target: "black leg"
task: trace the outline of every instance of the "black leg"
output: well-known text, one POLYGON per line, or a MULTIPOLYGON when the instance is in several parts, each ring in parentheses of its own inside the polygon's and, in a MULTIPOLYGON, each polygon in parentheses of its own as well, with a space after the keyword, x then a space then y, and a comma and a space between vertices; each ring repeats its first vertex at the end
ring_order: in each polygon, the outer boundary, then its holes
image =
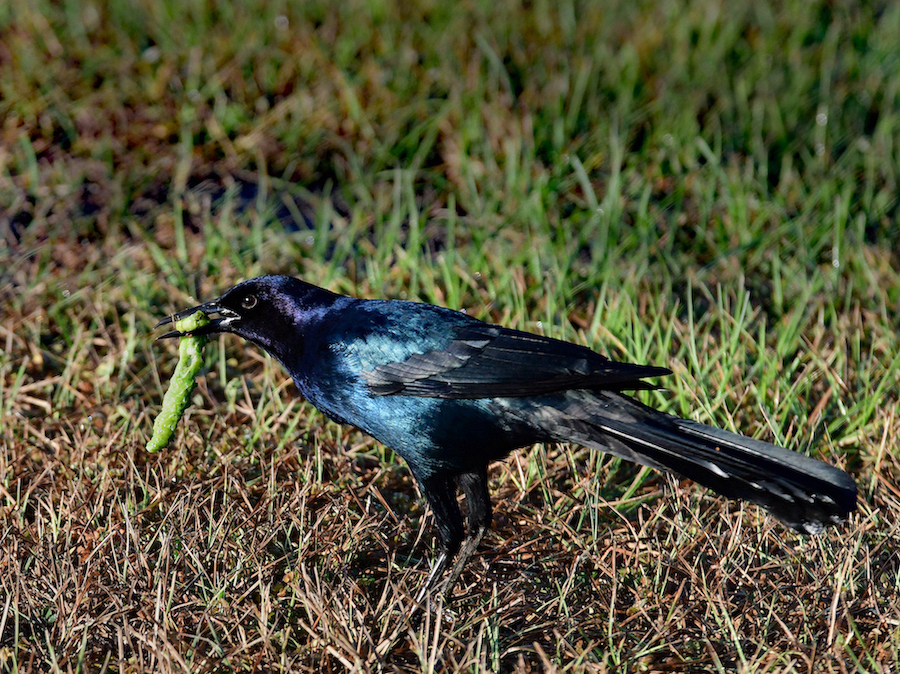
POLYGON ((445 475, 436 475, 420 481, 422 491, 432 511, 439 536, 440 551, 426 582, 415 601, 421 601, 433 587, 435 587, 452 562, 458 551, 463 538, 463 518, 456 499, 457 486, 454 477, 445 475))
POLYGON ((481 470, 460 475, 458 482, 466 498, 467 518, 467 528, 470 533, 480 528, 486 528, 490 526, 492 517, 492 510, 487 481, 487 467, 481 470))
POLYGON ((459 485, 466 497, 467 519, 467 534, 461 550, 452 569, 440 589, 445 598, 449 598, 456 582, 462 570, 467 562, 476 551, 485 532, 490 525, 492 515, 490 499, 487 484, 487 472, 486 467, 481 470, 460 475, 459 480, 459 485))

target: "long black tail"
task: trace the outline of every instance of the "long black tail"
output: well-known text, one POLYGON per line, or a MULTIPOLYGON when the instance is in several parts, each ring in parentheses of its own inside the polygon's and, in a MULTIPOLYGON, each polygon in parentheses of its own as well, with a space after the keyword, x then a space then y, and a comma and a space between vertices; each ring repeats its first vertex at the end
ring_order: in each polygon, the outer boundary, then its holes
POLYGON ((606 451, 630 461, 687 477, 729 498, 742 499, 759 505, 792 528, 808 533, 820 533, 826 526, 841 523, 856 509, 857 487, 848 474, 819 460, 764 442, 659 412, 621 394, 605 392, 571 391, 565 395, 566 405, 540 406, 539 413, 546 429, 558 440, 574 442, 606 451))

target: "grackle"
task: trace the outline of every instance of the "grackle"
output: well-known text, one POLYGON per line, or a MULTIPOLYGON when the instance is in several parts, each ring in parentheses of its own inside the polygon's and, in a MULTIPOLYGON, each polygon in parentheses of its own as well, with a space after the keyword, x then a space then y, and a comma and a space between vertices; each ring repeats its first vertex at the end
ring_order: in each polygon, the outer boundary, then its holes
MULTIPOLYGON (((487 479, 487 466, 518 448, 539 442, 571 442, 609 452, 624 459, 689 478, 725 496, 754 502, 793 529, 812 534, 845 520, 856 508, 856 485, 848 474, 823 462, 774 445, 659 412, 622 393, 656 387, 643 380, 672 373, 666 368, 615 362, 583 346, 485 323, 458 311, 410 301, 360 299, 339 295, 288 276, 266 276, 242 282, 215 299, 162 320, 157 328, 201 310, 214 320, 191 334, 234 333, 272 354, 287 370, 306 399, 331 419, 360 428, 404 457, 434 515, 441 550, 419 597, 443 580, 442 593, 448 597, 466 561, 473 555, 492 519, 487 479), (459 489, 465 494, 467 515, 465 523, 456 498, 459 489)), ((181 336, 186 333, 171 331, 160 338, 181 336)))

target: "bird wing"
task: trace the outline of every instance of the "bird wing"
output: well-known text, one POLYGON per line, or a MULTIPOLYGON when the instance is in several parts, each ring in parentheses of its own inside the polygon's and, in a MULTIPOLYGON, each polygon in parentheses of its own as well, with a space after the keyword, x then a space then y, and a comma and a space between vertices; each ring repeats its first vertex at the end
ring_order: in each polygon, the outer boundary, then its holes
POLYGON ((456 327, 452 340, 441 348, 411 355, 401 360, 379 364, 361 374, 374 395, 401 395, 442 398, 474 398, 531 396, 571 389, 631 390, 655 388, 642 378, 672 374, 665 368, 618 363, 579 345, 485 323, 475 323, 456 327))

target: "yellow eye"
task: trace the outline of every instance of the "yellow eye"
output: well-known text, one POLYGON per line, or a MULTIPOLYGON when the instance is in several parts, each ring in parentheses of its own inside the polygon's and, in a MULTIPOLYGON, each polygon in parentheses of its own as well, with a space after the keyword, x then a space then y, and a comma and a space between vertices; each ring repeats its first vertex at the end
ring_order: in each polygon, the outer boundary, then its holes
POLYGON ((241 301, 241 305, 244 309, 249 310, 254 308, 258 304, 258 300, 256 295, 251 294, 243 297, 241 301))

